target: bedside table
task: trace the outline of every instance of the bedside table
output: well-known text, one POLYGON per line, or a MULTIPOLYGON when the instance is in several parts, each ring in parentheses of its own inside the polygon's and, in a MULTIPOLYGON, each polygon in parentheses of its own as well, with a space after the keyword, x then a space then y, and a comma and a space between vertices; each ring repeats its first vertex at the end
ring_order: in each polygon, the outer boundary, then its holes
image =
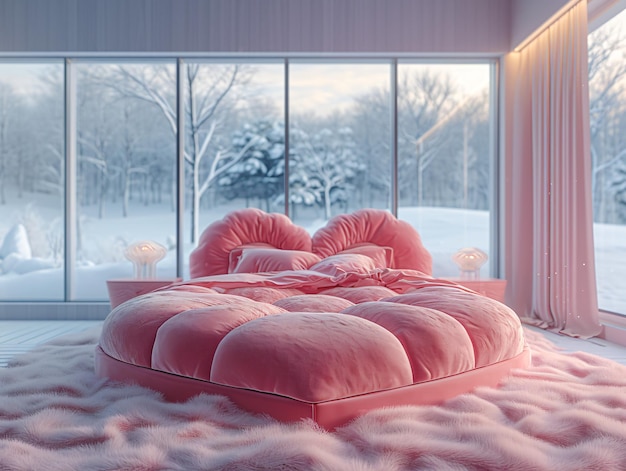
POLYGON ((166 279, 118 279, 106 281, 111 307, 113 309, 122 303, 137 296, 148 293, 157 289, 183 280, 180 278, 168 278, 166 279))
POLYGON ((479 279, 445 278, 473 290, 480 294, 498 301, 504 303, 505 299, 505 292, 507 281, 508 280, 491 278, 479 279))

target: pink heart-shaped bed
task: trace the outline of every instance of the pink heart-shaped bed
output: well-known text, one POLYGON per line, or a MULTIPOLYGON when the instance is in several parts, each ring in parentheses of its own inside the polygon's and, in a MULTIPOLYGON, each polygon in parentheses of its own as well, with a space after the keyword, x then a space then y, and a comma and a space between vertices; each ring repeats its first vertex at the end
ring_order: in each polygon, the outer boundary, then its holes
POLYGON ((404 294, 399 294, 383 286, 333 287, 320 290, 318 294, 304 294, 293 286, 286 289, 264 286, 220 288, 218 279, 210 289, 203 283, 188 283, 138 297, 117 307, 106 320, 99 345, 96 366, 100 375, 141 384, 162 391, 169 399, 182 400, 201 392, 225 394, 240 406, 254 412, 263 412, 282 420, 295 420, 309 416, 326 428, 334 428, 374 407, 404 404, 424 404, 437 402, 480 385, 493 385, 512 368, 527 366, 529 359, 519 319, 509 308, 498 302, 453 286, 427 285, 404 294))

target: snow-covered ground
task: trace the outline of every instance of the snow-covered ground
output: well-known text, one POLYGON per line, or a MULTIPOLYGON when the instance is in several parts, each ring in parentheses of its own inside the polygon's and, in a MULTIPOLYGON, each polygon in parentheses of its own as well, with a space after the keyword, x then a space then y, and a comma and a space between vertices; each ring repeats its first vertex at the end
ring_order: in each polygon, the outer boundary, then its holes
POLYGON ((626 315, 626 225, 594 224, 594 235, 597 285, 599 305, 601 309, 626 315))
MULTIPOLYGON (((106 279, 132 278, 132 265, 122 256, 125 245, 140 240, 150 239, 172 248, 157 267, 157 277, 175 277, 175 251, 172 244, 175 239, 175 215, 166 206, 158 207, 131 207, 131 217, 123 218, 117 209, 109 209, 107 218, 99 219, 88 211, 81 214, 84 259, 77 263, 74 279, 76 300, 107 300, 106 279)), ((458 271, 450 256, 463 247, 477 247, 489 253, 489 216, 488 212, 445 208, 400 208, 398 217, 411 223, 419 232, 425 245, 433 255, 434 275, 439 277, 458 276, 458 271)), ((626 226, 596 224, 594 228, 599 299, 601 308, 626 314, 626 226)), ((2 265, 5 270, 0 276, 0 300, 54 301, 63 299, 64 287, 64 273, 57 260, 57 267, 46 268, 46 264, 53 265, 51 260, 21 260, 21 265, 3 255, 2 265)), ((15 206, 0 206, 0 241, 23 218, 24 211, 15 206)), ((42 231, 48 231, 58 222, 60 211, 41 201, 33 217, 33 209, 27 222, 38 218, 42 231)), ((221 206, 212 211, 204 211, 201 216, 202 228, 238 206, 221 206)), ((325 223, 323 219, 311 217, 308 221, 299 217, 297 222, 312 233, 325 223)), ((481 271, 481 277, 489 277, 489 263, 481 271)), ((185 244, 185 260, 193 248, 190 244, 185 244)), ((184 267, 184 276, 188 279, 188 267, 184 267)), ((188 234, 189 221, 187 217, 185 228, 188 234)))

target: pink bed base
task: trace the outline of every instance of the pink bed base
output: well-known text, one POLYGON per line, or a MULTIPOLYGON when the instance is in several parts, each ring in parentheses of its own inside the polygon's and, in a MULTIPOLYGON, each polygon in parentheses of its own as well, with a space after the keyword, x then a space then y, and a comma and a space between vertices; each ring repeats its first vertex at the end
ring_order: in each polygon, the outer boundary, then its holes
POLYGON ((409 405, 432 405, 441 403, 447 399, 471 391, 479 386, 494 387, 514 368, 526 368, 530 363, 530 352, 527 347, 517 356, 500 362, 451 376, 408 386, 334 400, 313 403, 279 395, 246 389, 231 387, 129 364, 110 357, 99 346, 96 350, 95 363, 96 374, 101 377, 107 377, 113 380, 136 384, 161 392, 168 401, 181 402, 202 393, 228 396, 234 404, 249 412, 265 414, 284 422, 294 422, 308 417, 329 431, 346 424, 366 412, 381 407, 409 405))
POLYGON ((309 418, 330 431, 377 407, 436 404, 480 386, 495 386, 513 368, 528 367, 530 359, 519 317, 506 306, 450 281, 431 278, 431 258, 413 227, 382 210, 361 210, 349 215, 338 215, 312 237, 284 216, 250 209, 232 213, 208 227, 190 258, 192 279, 129 300, 116 307, 106 319, 94 361, 98 376, 145 386, 161 392, 169 400, 182 401, 200 393, 225 395, 243 409, 289 422, 309 418))

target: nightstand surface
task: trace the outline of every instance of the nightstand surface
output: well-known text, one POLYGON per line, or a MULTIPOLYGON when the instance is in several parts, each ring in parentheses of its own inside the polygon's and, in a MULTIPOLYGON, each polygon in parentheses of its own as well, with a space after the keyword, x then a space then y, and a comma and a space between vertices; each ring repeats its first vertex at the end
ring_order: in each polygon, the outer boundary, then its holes
POLYGON ((111 307, 113 309, 122 303, 137 296, 148 293, 157 289, 174 283, 182 280, 182 278, 139 279, 131 279, 119 279, 107 280, 107 285, 111 307))
POLYGON ((446 278, 448 279, 488 297, 504 303, 507 280, 503 279, 486 278, 480 279, 446 278))

